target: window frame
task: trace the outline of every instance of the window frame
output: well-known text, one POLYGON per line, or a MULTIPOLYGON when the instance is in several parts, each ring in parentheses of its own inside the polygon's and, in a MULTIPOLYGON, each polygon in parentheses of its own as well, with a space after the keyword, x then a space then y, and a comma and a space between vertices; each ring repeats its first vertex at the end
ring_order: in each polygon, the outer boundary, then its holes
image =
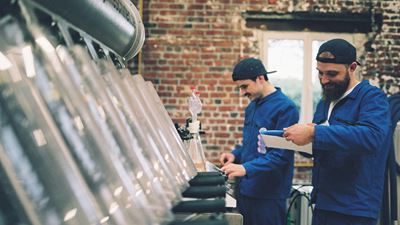
MULTIPOLYGON (((312 121, 313 113, 313 92, 308 90, 312 90, 312 81, 313 71, 316 68, 312 68, 313 63, 312 54, 312 41, 324 41, 335 38, 341 38, 346 40, 355 45, 359 57, 364 44, 366 40, 366 34, 358 33, 330 33, 308 32, 273 31, 260 31, 258 35, 260 46, 260 58, 268 69, 269 68, 268 61, 268 40, 271 39, 298 40, 304 40, 304 56, 303 73, 300 108, 300 123, 307 123, 312 121)), ((279 73, 279 68, 271 68, 276 69, 279 73)))

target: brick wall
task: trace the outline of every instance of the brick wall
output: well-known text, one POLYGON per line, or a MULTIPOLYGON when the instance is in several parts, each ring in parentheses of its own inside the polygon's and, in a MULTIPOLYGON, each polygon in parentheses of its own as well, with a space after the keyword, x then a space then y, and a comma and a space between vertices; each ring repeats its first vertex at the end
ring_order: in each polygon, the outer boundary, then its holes
POLYGON ((389 95, 400 92, 400 80, 400 0, 394 0, 390 1, 386 0, 387 1, 379 1, 376 3, 377 7, 372 9, 373 12, 383 12, 383 25, 381 31, 370 34, 371 45, 367 47, 367 53, 365 63, 366 67, 363 73, 365 77, 369 79, 389 95))
MULTIPOLYGON (((246 28, 244 19, 240 16, 243 10, 256 10, 285 12, 302 11, 337 12, 364 12, 369 10, 369 1, 361 0, 213 0, 146 0, 144 4, 144 19, 147 37, 143 50, 143 74, 145 78, 153 81, 173 120, 182 124, 189 115, 187 108, 186 99, 190 93, 190 87, 195 86, 201 93, 201 97, 204 103, 203 112, 199 117, 207 134, 203 138, 207 158, 212 161, 216 160, 221 151, 230 151, 234 145, 241 143, 241 130, 243 121, 244 109, 249 101, 239 97, 239 91, 231 80, 231 71, 234 64, 242 57, 259 56, 259 44, 254 30, 246 28)), ((367 53, 363 59, 365 63, 362 74, 384 90, 389 94, 399 92, 400 12, 400 0, 373 0, 372 13, 382 12, 384 19, 381 32, 375 25, 375 32, 368 35, 369 42, 367 53)))

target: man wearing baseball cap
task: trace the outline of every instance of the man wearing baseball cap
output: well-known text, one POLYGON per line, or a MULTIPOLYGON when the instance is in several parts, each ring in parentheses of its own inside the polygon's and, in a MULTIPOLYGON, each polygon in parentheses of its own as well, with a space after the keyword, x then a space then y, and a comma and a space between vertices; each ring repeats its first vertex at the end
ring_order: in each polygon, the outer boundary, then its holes
POLYGON ((323 95, 316 109, 313 120, 313 124, 297 124, 285 129, 284 137, 295 144, 304 145, 312 142, 314 162, 313 173, 313 184, 312 201, 315 205, 312 225, 348 225, 352 224, 363 225, 376 225, 379 214, 383 192, 385 168, 388 154, 388 145, 390 138, 389 129, 390 125, 389 108, 386 96, 381 90, 370 85, 368 81, 358 81, 355 72, 359 64, 356 59, 356 50, 353 45, 342 39, 333 39, 322 44, 316 57, 319 76, 323 91, 323 95))
POLYGON ((240 190, 237 198, 238 208, 244 219, 244 225, 286 225, 286 200, 289 196, 292 182, 293 170, 294 152, 286 150, 262 147, 258 149, 258 136, 260 127, 273 130, 282 129, 298 122, 299 116, 298 111, 293 102, 284 95, 279 88, 275 88, 268 80, 268 74, 273 72, 267 72, 260 59, 248 58, 239 62, 234 68, 232 76, 233 81, 238 85, 242 94, 251 100, 245 111, 245 118, 243 130, 243 145, 233 150, 232 153, 223 153, 220 158, 222 169, 230 178, 235 177, 241 177, 239 186, 240 190))

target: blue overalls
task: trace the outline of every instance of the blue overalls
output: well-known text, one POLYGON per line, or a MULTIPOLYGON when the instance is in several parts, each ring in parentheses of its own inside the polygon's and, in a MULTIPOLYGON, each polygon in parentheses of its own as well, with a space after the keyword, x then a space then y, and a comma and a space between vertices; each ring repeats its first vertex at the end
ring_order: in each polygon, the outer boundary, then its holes
POLYGON ((277 88, 278 90, 258 101, 252 101, 245 110, 245 118, 243 132, 243 145, 231 152, 235 155, 235 163, 239 163, 243 165, 246 170, 246 176, 242 177, 239 184, 240 192, 238 199, 238 207, 244 218, 244 225, 284 225, 286 220, 286 198, 289 196, 291 187, 293 174, 294 152, 282 149, 268 148, 266 154, 262 154, 257 151, 257 145, 259 129, 263 127, 272 130, 282 129, 298 122, 299 116, 298 111, 293 102, 289 99, 277 88))
MULTIPOLYGON (((333 109, 329 121, 329 126, 319 125, 315 126, 313 146, 314 165, 313 170, 313 185, 312 200, 315 204, 316 209, 313 220, 313 225, 329 225, 362 224, 369 225, 376 224, 380 209, 384 184, 384 175, 388 151, 390 119, 388 103, 385 94, 377 88, 372 86, 367 81, 363 81, 356 86, 352 92, 337 103, 333 109)), ((329 102, 320 101, 315 112, 313 122, 319 124, 326 122, 329 102)))

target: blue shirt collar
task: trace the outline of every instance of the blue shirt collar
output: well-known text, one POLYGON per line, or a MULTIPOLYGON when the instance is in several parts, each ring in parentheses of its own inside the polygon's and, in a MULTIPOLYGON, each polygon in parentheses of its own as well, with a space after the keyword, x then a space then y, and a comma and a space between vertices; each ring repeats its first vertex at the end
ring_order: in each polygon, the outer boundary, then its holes
POLYGON ((257 100, 259 101, 254 101, 256 105, 259 105, 267 101, 271 98, 272 98, 277 95, 280 94, 281 90, 281 88, 277 87, 275 87, 276 89, 277 90, 269 94, 261 99, 257 100))
POLYGON ((363 87, 369 84, 369 81, 368 80, 364 80, 362 81, 354 88, 352 92, 351 92, 346 96, 347 98, 356 99, 359 92, 363 87))

